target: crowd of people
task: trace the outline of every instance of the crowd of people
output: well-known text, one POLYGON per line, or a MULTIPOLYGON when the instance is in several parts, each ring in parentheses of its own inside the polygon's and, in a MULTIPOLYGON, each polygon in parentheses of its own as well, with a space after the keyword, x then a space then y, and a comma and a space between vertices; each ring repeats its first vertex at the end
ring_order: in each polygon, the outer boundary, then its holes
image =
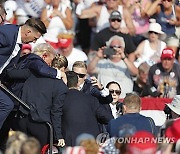
POLYGON ((0 4, 0 107, 0 150, 6 154, 42 154, 51 153, 50 148, 54 153, 75 154, 131 154, 180 153, 180 55, 179 49, 180 27, 180 10, 179 1, 174 0, 58 0, 3 0, 0 4), (167 117, 166 122, 160 126, 156 125, 154 117, 148 117, 141 114, 142 102, 141 97, 150 97, 171 99, 171 103, 165 105, 164 113, 167 117), (53 147, 49 147, 52 129, 53 131, 53 147))

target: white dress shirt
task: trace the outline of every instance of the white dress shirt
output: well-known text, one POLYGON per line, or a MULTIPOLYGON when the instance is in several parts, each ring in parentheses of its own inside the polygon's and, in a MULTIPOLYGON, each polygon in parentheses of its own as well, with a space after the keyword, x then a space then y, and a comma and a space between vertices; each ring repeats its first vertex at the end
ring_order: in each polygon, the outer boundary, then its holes
POLYGON ((1 68, 0 66, 0 75, 4 69, 10 62, 13 58, 17 56, 19 51, 20 51, 20 46, 18 45, 22 44, 21 35, 21 28, 20 26, 19 30, 16 43, 15 47, 12 53, 8 59, 7 60, 1 68))
POLYGON ((118 117, 117 113, 116 104, 113 104, 111 103, 109 104, 112 112, 113 117, 116 119, 118 117))

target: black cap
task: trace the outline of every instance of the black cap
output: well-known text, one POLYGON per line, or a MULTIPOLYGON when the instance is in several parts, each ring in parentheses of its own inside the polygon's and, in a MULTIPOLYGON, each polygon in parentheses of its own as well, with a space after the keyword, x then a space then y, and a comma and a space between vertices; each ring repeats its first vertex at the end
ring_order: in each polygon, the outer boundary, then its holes
POLYGON ((121 13, 118 11, 113 11, 110 15, 110 19, 109 17, 110 21, 112 19, 117 19, 122 20, 121 13))

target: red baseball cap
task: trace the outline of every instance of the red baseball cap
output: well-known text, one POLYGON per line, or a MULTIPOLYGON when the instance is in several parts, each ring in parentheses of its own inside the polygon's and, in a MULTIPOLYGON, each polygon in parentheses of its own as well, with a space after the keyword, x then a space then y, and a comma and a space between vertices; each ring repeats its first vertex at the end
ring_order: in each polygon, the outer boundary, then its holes
POLYGON ((22 50, 27 49, 31 50, 32 48, 30 44, 23 44, 22 46, 22 50))
POLYGON ((161 59, 170 58, 170 59, 174 59, 175 58, 175 54, 173 50, 170 48, 166 48, 164 49, 163 50, 161 55, 161 59))
POLYGON ((153 134, 149 132, 145 131, 138 131, 131 137, 131 141, 128 145, 129 151, 130 154, 140 153, 138 154, 143 153, 149 152, 147 153, 155 154, 157 146, 157 143, 155 143, 155 138, 153 134))
POLYGON ((171 139, 171 141, 177 142, 178 139, 180 139, 180 119, 178 119, 174 121, 172 125, 171 127, 170 125, 169 129, 168 127, 165 133, 165 136, 171 139))
POLYGON ((72 40, 72 38, 59 38, 58 47, 61 48, 66 48, 71 44, 72 40))

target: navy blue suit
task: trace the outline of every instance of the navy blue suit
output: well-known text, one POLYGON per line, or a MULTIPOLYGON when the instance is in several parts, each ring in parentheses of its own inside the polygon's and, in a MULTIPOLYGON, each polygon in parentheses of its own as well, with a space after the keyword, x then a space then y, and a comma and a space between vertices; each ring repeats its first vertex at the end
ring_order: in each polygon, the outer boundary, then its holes
POLYGON ((67 86, 66 86, 62 80, 55 79, 43 77, 35 74, 30 74, 32 75, 28 78, 24 84, 22 96, 22 100, 24 100, 30 107, 30 116, 20 119, 18 124, 19 126, 20 131, 27 133, 29 135, 35 136, 40 142, 42 146, 48 143, 49 143, 49 139, 48 130, 46 125, 45 122, 51 122, 54 129, 54 134, 55 140, 60 139, 62 138, 61 129, 61 122, 62 108, 66 94, 68 90, 67 86))
MULTIPOLYGON (((19 26, 15 25, 4 25, 0 26, 0 68, 2 67, 9 58, 14 50, 17 40, 19 28, 19 26)), ((8 115, 11 111, 13 109, 14 105, 13 101, 8 97, 10 96, 6 95, 0 88, 0 128, 1 128, 4 122, 8 115)), ((20 50, 17 55, 12 59, 8 65, 0 75, 1 81, 2 79, 2 77, 7 68, 10 68, 16 64, 18 60, 20 55, 20 50)), ((21 45, 20 46, 21 48, 21 45)))
POLYGON ((93 135, 95 137, 100 133, 98 125, 98 121, 102 124, 107 124, 113 117, 111 114, 107 113, 103 106, 99 103, 98 99, 94 97, 89 94, 85 94, 81 91, 79 91, 75 89, 70 89, 68 92, 64 102, 63 108, 62 123, 62 133, 65 140, 67 146, 74 146, 76 137, 82 133, 89 133, 93 135))
POLYGON ((45 77, 56 78, 57 73, 56 69, 53 68, 48 66, 47 64, 42 58, 35 54, 31 53, 26 55, 25 55, 22 57, 20 57, 19 61, 16 67, 16 69, 13 69, 7 70, 8 77, 14 81, 11 82, 14 84, 10 84, 9 89, 10 87, 11 91, 19 97, 21 97, 21 93, 22 89, 24 83, 27 78, 26 73, 23 77, 21 73, 22 69, 29 69, 33 71, 37 74, 45 77), (17 73, 18 69, 20 73, 19 74, 17 73), (13 80, 14 78, 16 80, 13 80))
MULTIPOLYGON (((13 51, 15 47, 17 39, 19 28, 20 27, 16 25, 12 25, 8 24, 10 25, 4 25, 0 26, 0 67, 2 67, 7 60, 9 58, 13 51)), ((16 56, 15 59, 17 59, 16 62, 16 64, 19 57, 19 54, 17 58, 16 56)))
POLYGON ((90 94, 98 99, 101 104, 108 104, 112 102, 113 101, 112 96, 110 93, 108 96, 104 97, 102 97, 99 90, 94 86, 92 86, 91 81, 90 81, 87 79, 86 78, 83 86, 81 90, 83 92, 87 94, 90 94))
MULTIPOLYGON (((86 94, 89 94, 97 98, 100 104, 107 105, 113 101, 112 95, 109 93, 109 95, 105 97, 101 96, 99 89, 96 88, 98 87, 93 86, 90 80, 86 79, 85 80, 85 81, 81 90, 83 92, 86 94)), ((106 130, 105 130, 103 125, 99 123, 98 125, 101 132, 105 132, 104 131, 106 132, 106 130)), ((111 111, 110 113, 112 114, 111 111)))
MULTIPOLYGON (((60 133, 61 135, 60 128, 60 122, 61 124, 60 118, 53 118, 58 116, 62 112, 58 112, 55 116, 51 117, 50 114, 50 108, 52 111, 52 113, 56 113, 59 105, 61 106, 64 93, 68 89, 65 85, 62 80, 55 79, 57 74, 57 70, 53 68, 48 66, 47 64, 42 58, 35 54, 31 53, 20 57, 19 61, 15 69, 11 70, 11 69, 7 71, 8 77, 13 80, 14 79, 13 83, 10 87, 14 94, 21 98, 30 105, 32 110, 31 111, 31 118, 25 118, 19 121, 19 126, 20 130, 34 136, 39 139, 41 145, 47 144, 49 140, 48 139, 48 132, 47 127, 44 123, 40 124, 40 122, 46 122, 44 121, 52 122, 54 127, 55 135, 56 139, 61 138, 60 133), (34 103, 35 107, 31 105, 34 103), (59 99, 59 95, 62 97, 59 99), (43 107, 41 103, 44 103, 43 107), (31 71, 33 73, 31 76, 31 71), (54 103, 56 105, 51 105, 54 103), (56 96, 56 92, 58 95, 56 96), (58 98, 58 100, 54 98, 58 98)), ((17 106, 22 113, 27 114, 27 112, 24 108, 18 104, 17 106)))

